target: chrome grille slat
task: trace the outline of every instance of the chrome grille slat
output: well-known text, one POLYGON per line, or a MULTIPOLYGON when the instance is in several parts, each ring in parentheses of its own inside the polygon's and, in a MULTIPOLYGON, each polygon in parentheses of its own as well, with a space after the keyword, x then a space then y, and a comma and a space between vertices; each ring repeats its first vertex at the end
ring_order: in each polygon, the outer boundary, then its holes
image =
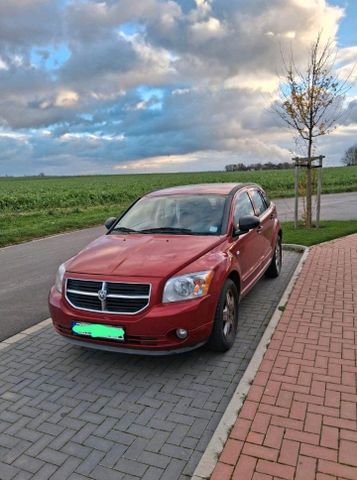
POLYGON ((97 281, 67 278, 66 281, 65 296, 67 301, 76 309, 101 313, 133 315, 138 313, 145 309, 149 304, 151 293, 151 284, 146 284, 117 282, 97 281))

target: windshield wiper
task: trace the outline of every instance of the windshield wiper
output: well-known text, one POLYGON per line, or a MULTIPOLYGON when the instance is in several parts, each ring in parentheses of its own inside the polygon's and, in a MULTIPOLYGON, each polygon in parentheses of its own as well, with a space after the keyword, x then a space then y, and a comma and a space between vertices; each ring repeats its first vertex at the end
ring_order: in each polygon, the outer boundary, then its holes
POLYGON ((186 234, 196 234, 192 230, 183 228, 167 227, 156 227, 158 228, 153 228, 145 229, 138 231, 141 233, 166 233, 181 234, 179 233, 186 234))
POLYGON ((124 227, 117 227, 113 229, 111 233, 113 232, 117 232, 132 233, 138 233, 138 231, 130 228, 124 227))

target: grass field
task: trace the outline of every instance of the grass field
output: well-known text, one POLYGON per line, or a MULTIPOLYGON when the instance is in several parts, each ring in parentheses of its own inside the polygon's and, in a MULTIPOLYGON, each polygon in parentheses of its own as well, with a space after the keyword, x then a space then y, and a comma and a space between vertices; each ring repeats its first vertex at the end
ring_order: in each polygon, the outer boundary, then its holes
MULTIPOLYGON (((0 178, 0 246, 6 245, 67 230, 101 223, 109 216, 116 216, 135 199, 147 191, 176 185, 211 182, 255 182, 261 184, 272 198, 293 196, 294 175, 292 170, 271 171, 233 172, 214 172, 192 173, 128 175, 64 177, 0 178)), ((341 167, 339 168, 327 168, 323 170, 323 192, 327 193, 353 191, 357 191, 357 167, 341 167)))
POLYGON ((284 222, 282 226, 283 228, 283 239, 284 243, 291 243, 301 245, 310 246, 344 236, 357 233, 357 220, 349 220, 347 221, 324 221, 320 222, 320 228, 307 230, 303 228, 295 229, 293 222, 284 222))

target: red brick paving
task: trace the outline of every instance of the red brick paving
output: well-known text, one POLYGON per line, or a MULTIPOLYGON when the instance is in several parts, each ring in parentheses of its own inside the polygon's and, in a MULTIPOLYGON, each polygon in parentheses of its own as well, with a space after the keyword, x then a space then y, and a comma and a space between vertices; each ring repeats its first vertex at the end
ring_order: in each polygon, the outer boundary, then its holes
POLYGON ((357 317, 357 234, 314 247, 310 251, 245 401, 210 480, 345 480, 357 480, 357 317))

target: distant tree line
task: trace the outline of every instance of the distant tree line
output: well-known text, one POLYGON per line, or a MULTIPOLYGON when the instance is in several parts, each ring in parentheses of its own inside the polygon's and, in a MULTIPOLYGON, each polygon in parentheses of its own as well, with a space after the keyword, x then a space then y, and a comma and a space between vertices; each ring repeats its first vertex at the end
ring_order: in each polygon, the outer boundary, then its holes
POLYGON ((357 166, 357 144, 355 144, 347 149, 342 159, 342 163, 347 166, 357 166))
POLYGON ((268 162, 266 163, 256 163, 248 165, 242 164, 244 163, 230 164, 225 166, 225 171, 229 172, 236 171, 241 171, 264 170, 274 170, 289 169, 294 167, 294 164, 290 162, 286 162, 276 163, 268 162))

